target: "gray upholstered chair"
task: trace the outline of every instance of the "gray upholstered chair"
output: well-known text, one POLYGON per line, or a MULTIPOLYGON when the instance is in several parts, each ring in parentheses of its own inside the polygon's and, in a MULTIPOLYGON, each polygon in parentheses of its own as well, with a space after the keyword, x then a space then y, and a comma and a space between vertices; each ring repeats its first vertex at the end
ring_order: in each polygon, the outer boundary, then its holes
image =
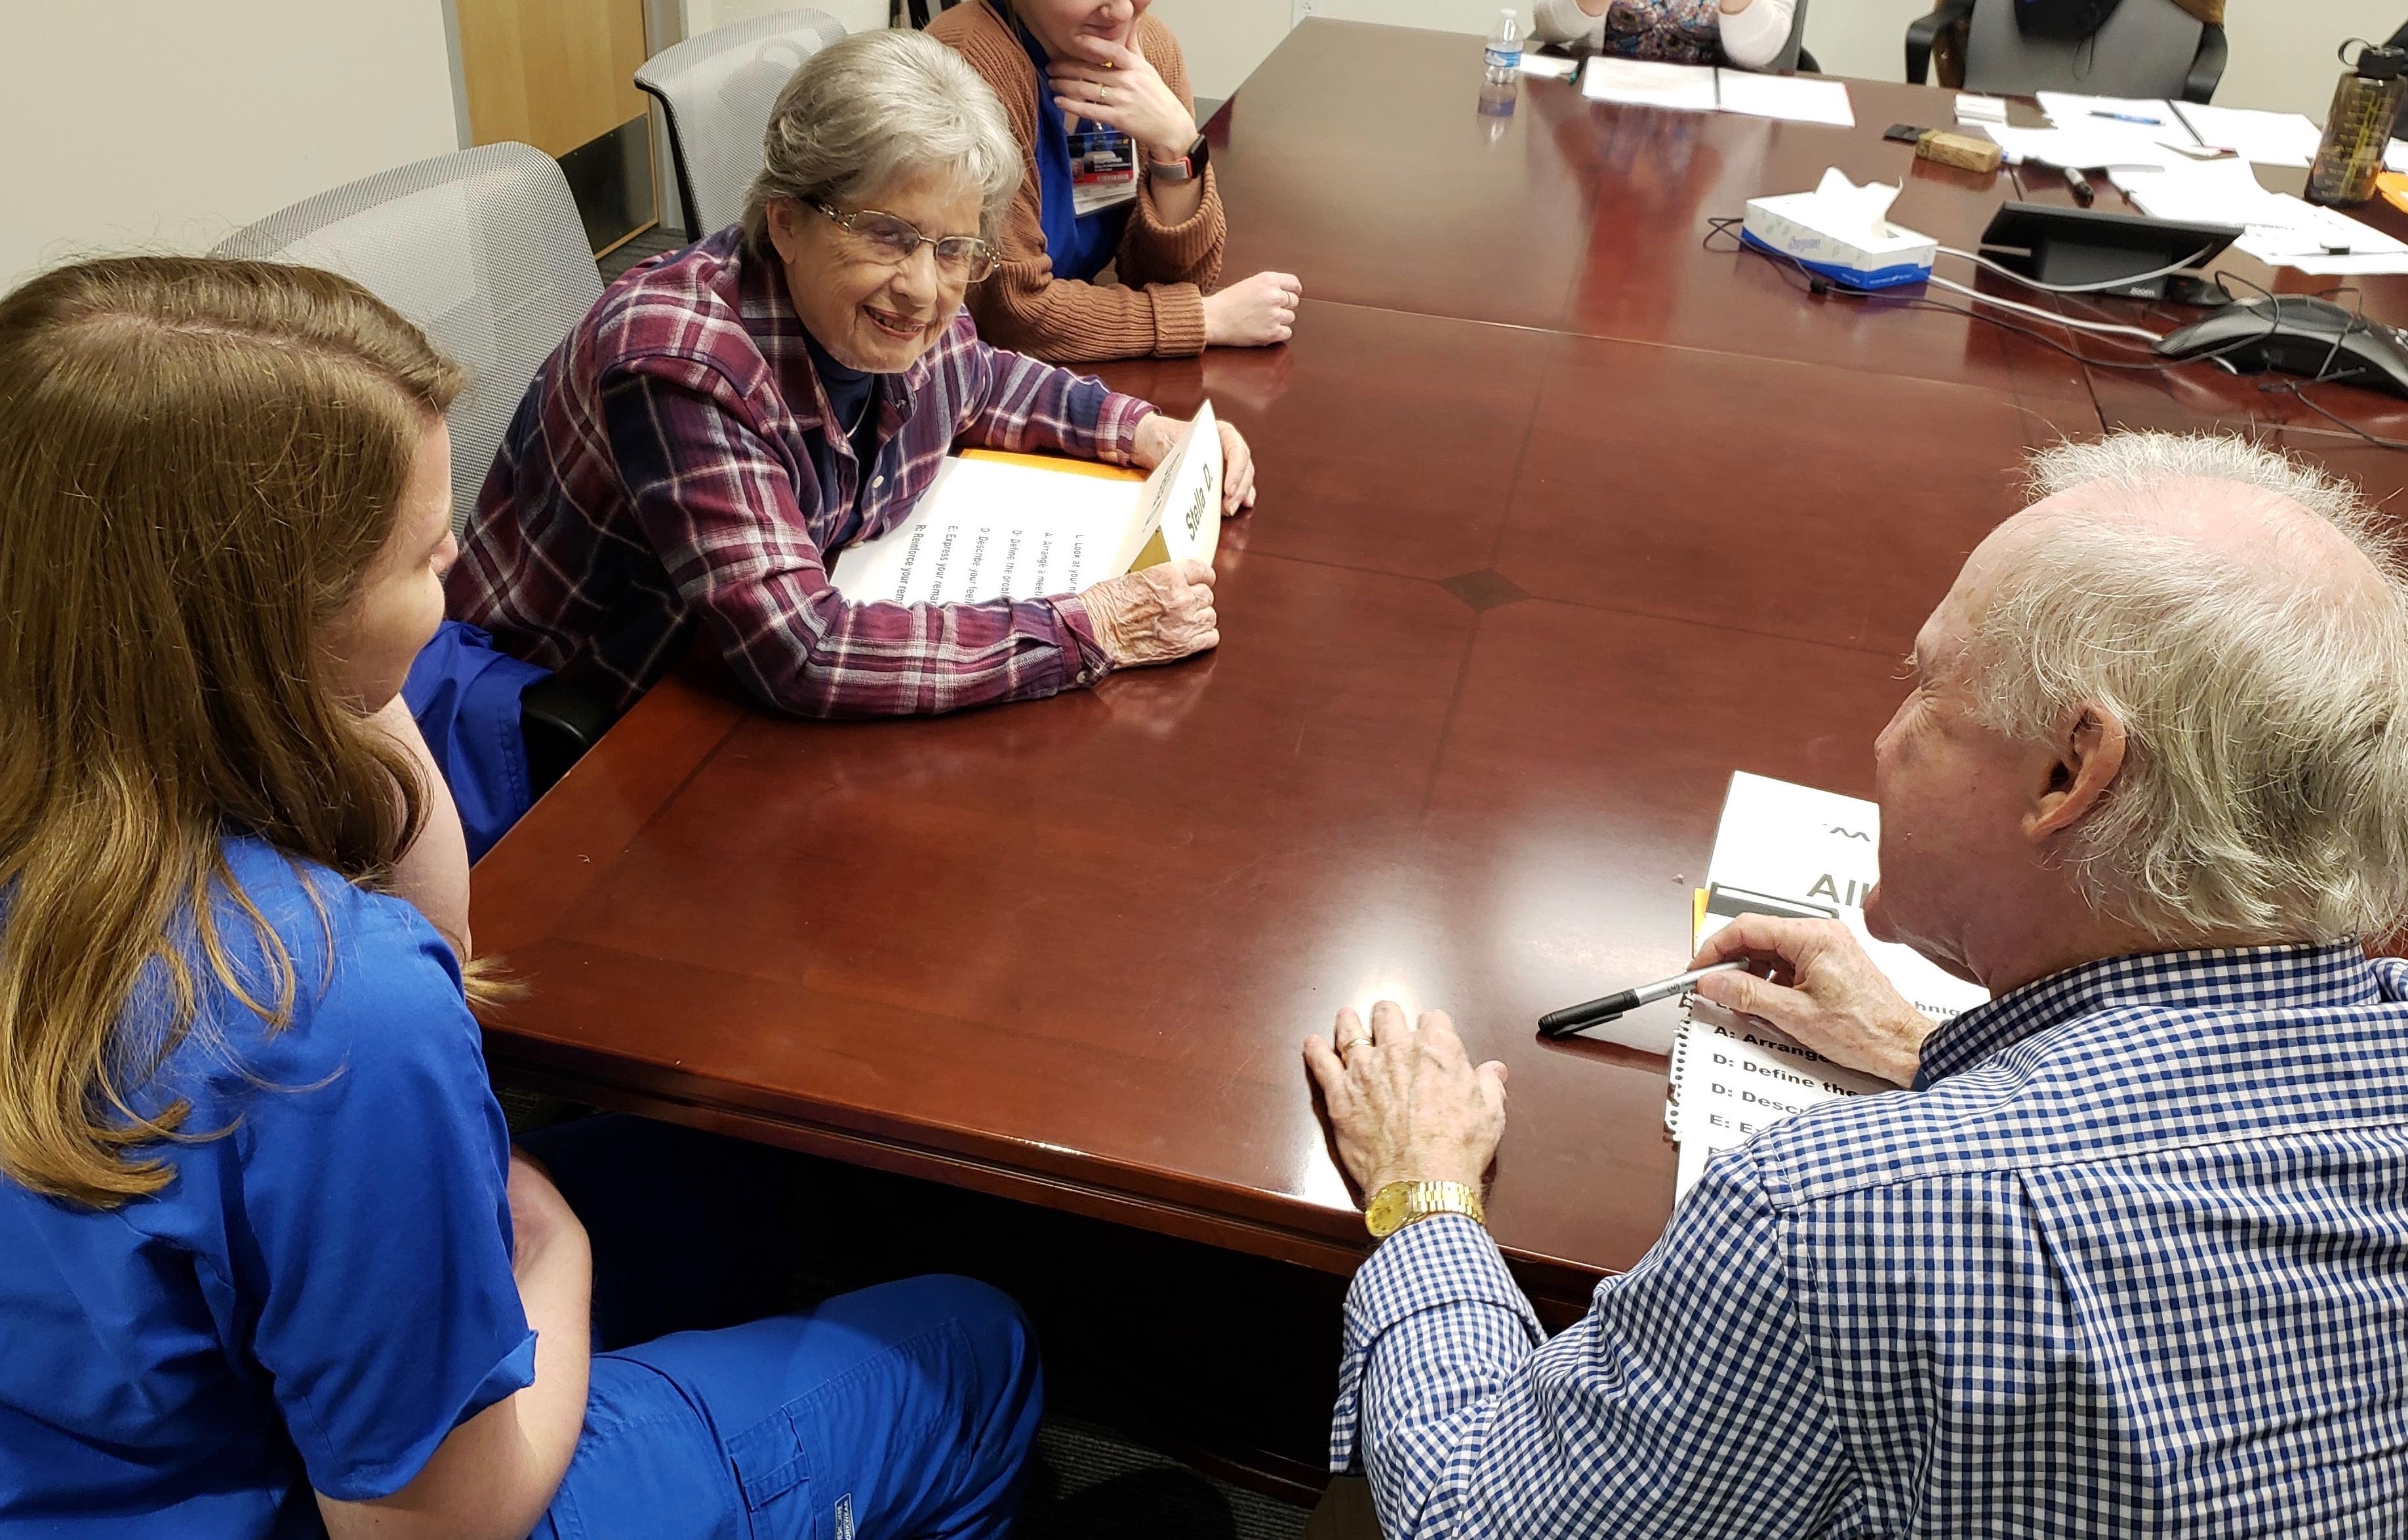
POLYGON ((1805 53, 1802 46, 1806 29, 1808 0, 1797 0, 1790 31, 1782 50, 1766 68, 1769 73, 1791 74, 1802 69, 1818 73, 1819 67, 1809 54, 1805 53))
POLYGON ((2013 0, 1943 0, 1936 10, 1911 22, 1906 36, 1906 77, 1911 83, 1925 83, 1932 45, 1944 27, 1966 22, 1964 89, 1990 94, 2028 94, 2040 90, 2060 90, 2098 95, 2209 102, 2224 69, 2229 50, 2223 27, 2205 24, 2172 0, 2123 0, 2093 36, 2079 43, 2025 36, 2015 22, 2013 0))
POLYGON ((650 59, 635 74, 633 82, 662 104, 689 238, 696 240, 739 218, 745 190, 763 164, 762 141, 777 94, 805 59, 845 36, 843 25, 822 11, 802 7, 719 27, 680 42, 650 59))
POLYGON ((602 283, 566 180, 555 160, 524 144, 501 143, 439 156, 342 186, 275 213, 226 237, 212 255, 291 262, 333 270, 355 280, 424 331, 439 350, 465 367, 468 381, 451 410, 455 529, 463 529, 513 415, 539 367, 600 295, 602 283))

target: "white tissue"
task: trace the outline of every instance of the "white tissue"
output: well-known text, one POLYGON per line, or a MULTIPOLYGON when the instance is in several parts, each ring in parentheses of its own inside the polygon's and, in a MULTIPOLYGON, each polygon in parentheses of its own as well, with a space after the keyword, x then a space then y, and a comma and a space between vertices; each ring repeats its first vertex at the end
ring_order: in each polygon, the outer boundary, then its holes
MULTIPOLYGON (((1838 167, 1827 169, 1808 203, 1801 206, 1812 223, 1825 233, 1868 249, 1890 241, 1893 232, 1885 216, 1901 191, 1900 185, 1871 182, 1858 187, 1838 167)), ((1800 207, 1793 204, 1793 214, 1800 207)))

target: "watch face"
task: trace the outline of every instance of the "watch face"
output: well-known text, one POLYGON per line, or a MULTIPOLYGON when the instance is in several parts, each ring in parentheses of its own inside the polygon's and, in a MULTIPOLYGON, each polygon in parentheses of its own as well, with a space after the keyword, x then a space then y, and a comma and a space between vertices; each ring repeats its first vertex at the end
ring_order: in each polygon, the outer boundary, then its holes
POLYGON ((1373 1196, 1365 1213, 1367 1227, 1374 1237, 1383 1238, 1400 1228, 1408 1213, 1411 1188, 1407 1184, 1390 1184, 1373 1196))

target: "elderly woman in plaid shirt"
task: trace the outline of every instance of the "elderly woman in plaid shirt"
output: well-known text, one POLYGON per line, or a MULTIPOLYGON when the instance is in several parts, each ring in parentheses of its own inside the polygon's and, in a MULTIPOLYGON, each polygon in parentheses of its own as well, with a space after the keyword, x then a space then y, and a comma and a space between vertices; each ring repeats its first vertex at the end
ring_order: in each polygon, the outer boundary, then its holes
MULTIPOLYGON (((1186 426, 1092 380, 982 344, 962 305, 967 287, 993 268, 995 228, 1020 184, 1021 155, 994 94, 955 53, 915 33, 881 31, 844 39, 808 61, 779 97, 742 223, 636 269, 614 284, 536 378, 499 454, 448 589, 452 614, 487 628, 507 654, 550 668, 623 710, 672 664, 698 622, 751 691, 773 708, 808 715, 914 714, 1051 695, 1127 667, 1170 661, 1218 644, 1211 569, 1193 562, 1148 569, 1047 598, 928 606, 849 601, 827 578, 836 552, 901 523, 956 442, 1152 468, 1186 426)), ((1254 477, 1247 445, 1224 425, 1227 511, 1252 505, 1254 477)))

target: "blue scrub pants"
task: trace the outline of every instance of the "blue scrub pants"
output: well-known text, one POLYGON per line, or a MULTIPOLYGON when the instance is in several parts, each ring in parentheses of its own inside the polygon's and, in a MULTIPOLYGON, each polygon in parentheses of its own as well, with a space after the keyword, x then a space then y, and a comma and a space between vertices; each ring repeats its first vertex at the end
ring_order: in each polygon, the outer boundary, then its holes
MULTIPOLYGON (((1043 1400, 1037 1351, 1025 1317, 1007 1295, 965 1277, 923 1276, 839 1296, 809 1310, 714 1330, 680 1331, 595 1358, 585 1426, 566 1477, 533 1540, 988 1540, 1009 1532, 1043 1400)), ((593 1117, 524 1142, 552 1171, 595 1240, 597 1320, 639 1318, 664 1274, 683 1274, 706 1295, 723 1285, 714 1245, 684 1244, 693 1215, 744 1193, 725 1165, 746 1152, 710 1149, 707 1137, 619 1117, 593 1117), (646 1187, 677 1187, 679 1175, 706 1178, 682 1208, 634 1212, 603 1200, 647 1197, 646 1187), (633 1167, 633 1181, 596 1181, 633 1167)))

